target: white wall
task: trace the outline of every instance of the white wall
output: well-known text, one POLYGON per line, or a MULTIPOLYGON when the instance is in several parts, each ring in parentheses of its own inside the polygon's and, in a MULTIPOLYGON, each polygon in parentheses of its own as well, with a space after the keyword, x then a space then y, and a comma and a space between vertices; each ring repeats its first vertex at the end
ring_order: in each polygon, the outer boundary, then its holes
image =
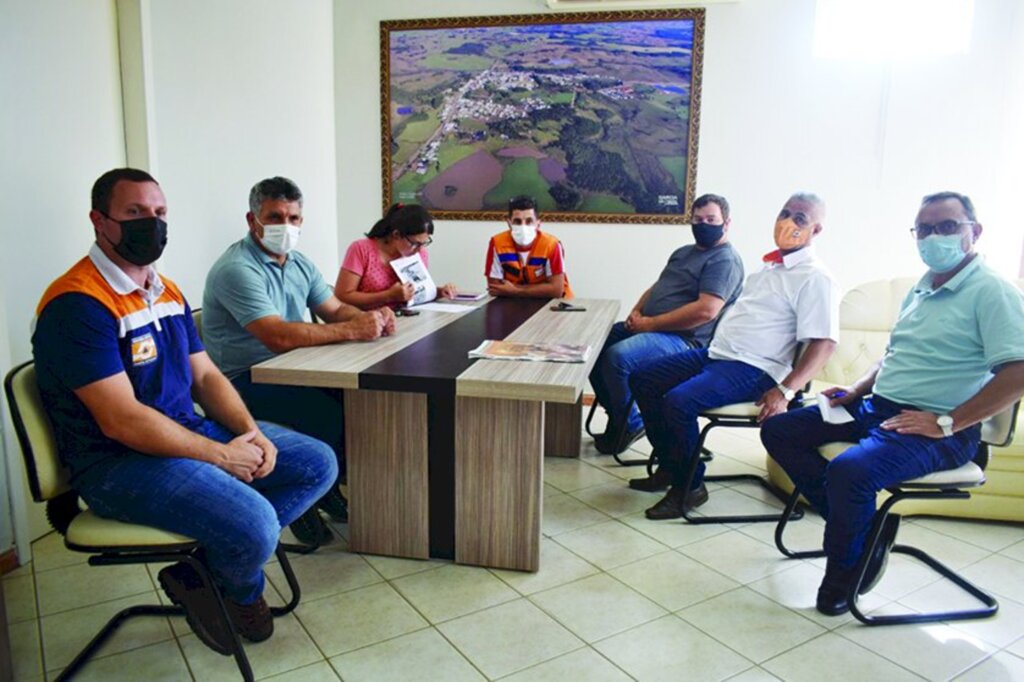
MULTIPOLYGON (((1014 196, 1006 166, 1011 158, 1001 141, 1019 128, 1020 116, 1005 115, 1012 102, 1011 76, 1021 83, 1021 4, 1015 0, 977 0, 972 47, 969 55, 897 64, 816 60, 813 55, 815 0, 746 1, 708 6, 697 191, 726 194, 734 206, 733 238, 750 272, 759 267, 760 256, 772 248, 771 230, 775 215, 791 191, 816 190, 830 204, 829 219, 818 248, 844 287, 875 278, 918 273, 921 269, 909 232, 921 195, 950 188, 972 195, 987 232, 979 247, 1005 276, 1017 276, 1022 232, 1005 196, 1014 196)), ((440 0, 427 6, 413 0, 377 0, 371 4, 335 0, 335 40, 340 213, 352 218, 339 226, 341 249, 380 216, 380 173, 378 21, 431 16, 470 16, 483 13, 479 1, 440 0)), ((578 296, 619 298, 625 308, 655 279, 671 250, 690 239, 688 227, 618 225, 548 224, 566 245, 570 277, 578 296)), ((450 221, 439 223, 431 258, 434 277, 480 289, 486 238, 501 225, 450 221)), ((537 13, 547 11, 537 0, 490 0, 486 14, 537 13)))

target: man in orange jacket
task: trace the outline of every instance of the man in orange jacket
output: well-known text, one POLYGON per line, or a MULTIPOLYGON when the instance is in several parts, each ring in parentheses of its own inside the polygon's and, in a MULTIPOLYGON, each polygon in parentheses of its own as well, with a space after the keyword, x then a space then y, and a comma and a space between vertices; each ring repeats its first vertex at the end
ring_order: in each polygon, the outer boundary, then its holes
POLYGON ((508 230, 493 236, 489 242, 485 272, 488 282, 488 292, 494 296, 503 296, 541 298, 572 298, 572 293, 564 267, 564 250, 559 240, 552 235, 540 231, 541 224, 534 199, 528 196, 519 196, 510 200, 507 220, 508 230))

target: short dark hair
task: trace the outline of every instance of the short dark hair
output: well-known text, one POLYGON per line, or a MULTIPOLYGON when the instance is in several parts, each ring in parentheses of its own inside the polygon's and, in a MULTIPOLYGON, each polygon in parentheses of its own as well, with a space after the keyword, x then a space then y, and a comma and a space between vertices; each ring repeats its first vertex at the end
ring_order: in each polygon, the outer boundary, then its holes
POLYGON ((290 202, 298 202, 301 206, 303 199, 302 193, 296 183, 289 179, 281 176, 276 176, 261 181, 254 185, 249 194, 249 208, 254 215, 259 213, 263 202, 269 200, 282 200, 290 202))
POLYGON ((693 204, 693 209, 695 210, 713 203, 719 207, 722 215, 723 221, 728 220, 730 212, 729 202, 724 197, 716 194, 706 193, 697 198, 693 204))
POLYGON ((375 223, 373 227, 364 235, 371 238, 380 239, 389 236, 392 232, 397 230, 401 236, 416 235, 426 233, 432 235, 434 230, 433 219, 430 213, 422 205, 396 203, 391 206, 383 218, 375 223))
POLYGON ((951 191, 945 191, 927 195, 922 198, 921 207, 950 199, 956 199, 962 206, 966 216, 970 221, 976 221, 976 217, 974 205, 970 198, 966 195, 951 191))
POLYGON ((94 183, 91 192, 91 208, 105 214, 109 212, 112 195, 114 188, 119 181, 125 181, 138 183, 151 182, 160 185, 148 172, 138 169, 125 167, 111 170, 104 173, 94 183))
POLYGON ((539 217, 539 212, 535 199, 528 195, 519 195, 510 199, 508 205, 508 217, 511 217, 514 211, 520 211, 533 210, 539 217))

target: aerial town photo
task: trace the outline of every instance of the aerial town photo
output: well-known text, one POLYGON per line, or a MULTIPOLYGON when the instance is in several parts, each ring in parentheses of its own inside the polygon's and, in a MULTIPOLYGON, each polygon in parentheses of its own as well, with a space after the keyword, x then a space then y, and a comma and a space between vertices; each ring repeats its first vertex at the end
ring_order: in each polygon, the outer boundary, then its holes
POLYGON ((391 31, 389 36, 390 146, 391 200, 417 203, 441 211, 502 211, 511 197, 522 194, 534 195, 541 210, 603 214, 683 214, 686 204, 687 161, 693 77, 694 19, 440 28, 391 31))

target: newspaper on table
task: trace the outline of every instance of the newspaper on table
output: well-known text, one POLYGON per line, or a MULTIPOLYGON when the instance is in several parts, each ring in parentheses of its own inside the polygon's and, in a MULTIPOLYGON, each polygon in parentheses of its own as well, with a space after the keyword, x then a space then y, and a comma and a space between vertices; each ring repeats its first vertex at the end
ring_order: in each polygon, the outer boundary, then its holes
POLYGON ((583 363, 588 359, 591 349, 590 345, 552 342, 522 343, 493 340, 486 340, 475 349, 469 352, 469 357, 494 360, 517 360, 572 363, 583 363))
POLYGON ((399 279, 404 284, 412 283, 414 287, 413 297, 406 306, 413 306, 435 300, 437 293, 437 288, 419 254, 416 253, 410 256, 392 260, 391 265, 399 279))

